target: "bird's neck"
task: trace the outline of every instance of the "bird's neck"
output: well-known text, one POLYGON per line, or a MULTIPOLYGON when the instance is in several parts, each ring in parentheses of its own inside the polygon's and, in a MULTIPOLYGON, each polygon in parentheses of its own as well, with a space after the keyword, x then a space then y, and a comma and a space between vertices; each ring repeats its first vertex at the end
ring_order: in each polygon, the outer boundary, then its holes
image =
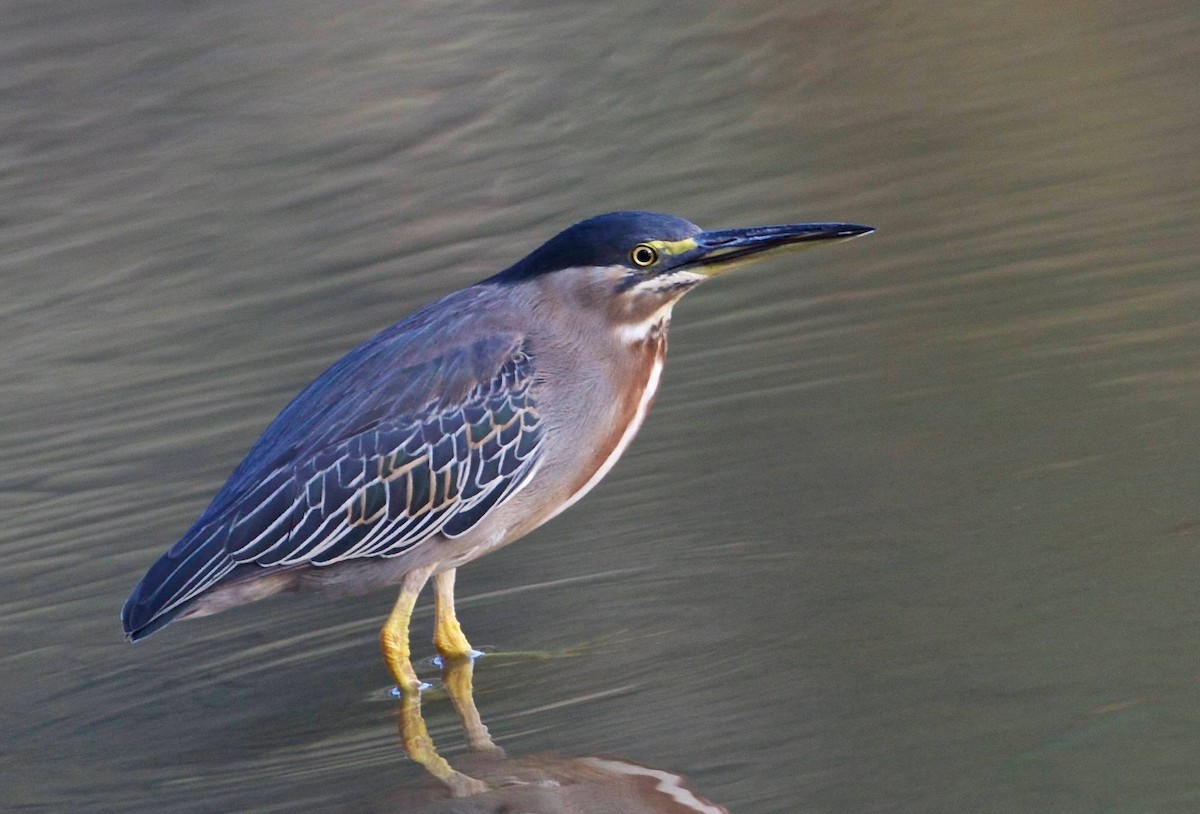
POLYGON ((641 426, 654 400, 661 378, 667 346, 666 332, 670 316, 669 309, 660 318, 643 326, 636 324, 621 326, 626 330, 617 336, 623 349, 617 354, 623 356, 608 368, 608 373, 615 377, 611 391, 617 396, 604 404, 605 413, 602 424, 607 430, 595 439, 594 451, 577 471, 575 479, 561 504, 546 519, 557 515, 576 502, 595 486, 612 468, 628 447, 641 426))
POLYGON ((646 315, 641 315, 636 319, 615 322, 612 329, 619 342, 624 345, 635 347, 648 343, 657 344, 662 343, 664 352, 666 335, 670 322, 674 301, 663 305, 646 315))

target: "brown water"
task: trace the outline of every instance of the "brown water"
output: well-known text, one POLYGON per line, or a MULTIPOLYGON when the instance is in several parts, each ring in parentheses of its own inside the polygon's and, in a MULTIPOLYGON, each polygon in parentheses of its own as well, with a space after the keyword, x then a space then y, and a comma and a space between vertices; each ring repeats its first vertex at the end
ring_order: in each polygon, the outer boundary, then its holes
MULTIPOLYGON (((118 607, 147 565, 185 529, 267 422, 295 391, 351 346, 419 305, 498 270, 573 220, 621 207, 670 211, 709 227, 837 218, 879 226, 874 237, 764 265, 704 287, 677 308, 670 361, 655 410, 625 459, 590 497, 536 534, 460 574, 461 616, 473 642, 495 652, 476 667, 477 703, 494 736, 513 756, 609 754, 687 775, 697 793, 736 812, 1200 812, 1200 132, 1200 9, 1193 3, 806 3, 745 0, 707 4, 324 2, 9 2, 0 12, 0 808, 26 812, 355 811, 419 788, 422 772, 402 757, 375 634, 394 597, 280 599, 174 627, 134 648, 121 641, 118 607)), ((464 748, 450 705, 431 693, 425 708, 433 735, 453 761, 464 748)), ((423 606, 416 652, 431 655, 423 606)))

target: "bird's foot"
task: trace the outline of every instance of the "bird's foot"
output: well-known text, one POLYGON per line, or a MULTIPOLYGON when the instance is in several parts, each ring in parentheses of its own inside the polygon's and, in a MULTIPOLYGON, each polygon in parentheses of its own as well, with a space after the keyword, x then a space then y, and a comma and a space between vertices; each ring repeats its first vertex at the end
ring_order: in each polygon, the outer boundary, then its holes
POLYGON ((485 655, 483 651, 476 650, 472 648, 462 654, 454 653, 446 654, 442 654, 432 657, 431 663, 440 668, 444 668, 447 663, 464 658, 473 661, 485 655))
POLYGON ((388 691, 388 695, 393 698, 403 698, 408 693, 414 693, 418 695, 433 688, 433 684, 423 681, 418 681, 417 685, 407 691, 399 685, 392 686, 388 691))

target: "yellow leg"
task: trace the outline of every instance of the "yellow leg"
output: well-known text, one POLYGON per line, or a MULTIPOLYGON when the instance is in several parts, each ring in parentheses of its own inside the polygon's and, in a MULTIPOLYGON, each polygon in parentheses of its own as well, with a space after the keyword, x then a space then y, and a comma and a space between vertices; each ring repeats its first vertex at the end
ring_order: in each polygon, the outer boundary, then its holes
POLYGON ((467 658, 472 656, 474 652, 457 619, 455 609, 454 590, 456 569, 449 569, 433 575, 435 598, 435 625, 434 644, 444 660, 467 658))
POLYGON ((487 786, 480 781, 456 771, 437 751, 428 732, 420 707, 420 682, 411 663, 409 640, 410 621, 418 595, 430 576, 434 566, 430 566, 408 572, 402 581, 400 595, 381 632, 381 647, 388 666, 401 692, 399 716, 401 735, 406 753, 447 786, 456 798, 487 791, 487 786))
POLYGON ((444 684, 464 726, 470 748, 474 751, 503 752, 493 742, 487 728, 482 722, 473 698, 473 658, 476 654, 463 632, 456 616, 454 593, 456 570, 450 569, 433 575, 435 598, 435 628, 434 643, 442 657, 444 684))
POLYGON ((403 695, 419 694, 420 682, 410 661, 409 627, 412 614, 418 595, 432 572, 434 566, 427 566, 407 573, 403 578, 399 597, 381 631, 380 641, 385 661, 403 695))

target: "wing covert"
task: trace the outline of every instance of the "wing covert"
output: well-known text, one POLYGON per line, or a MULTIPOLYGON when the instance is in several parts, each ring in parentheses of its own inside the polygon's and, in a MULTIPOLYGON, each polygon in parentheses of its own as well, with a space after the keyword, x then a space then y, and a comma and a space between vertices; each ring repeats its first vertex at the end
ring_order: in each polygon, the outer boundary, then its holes
POLYGON ((345 372, 346 360, 331 369, 286 409, 276 423, 297 412, 320 409, 327 418, 309 438, 283 438, 270 427, 227 484, 184 537, 156 562, 134 591, 122 612, 127 632, 138 638, 169 622, 191 600, 235 570, 251 567, 327 566, 352 559, 397 556, 440 532, 453 538, 469 532, 493 508, 527 483, 539 461, 544 426, 534 398, 535 362, 519 335, 495 333, 415 365, 387 367, 385 355, 349 359, 374 380, 358 401, 333 402, 329 391, 345 372))
MULTIPOLYGON (((477 383, 460 402, 448 404, 431 403, 417 415, 382 422, 293 467, 291 490, 272 492, 268 499, 283 508, 287 496, 293 498, 283 511, 293 522, 274 521, 274 534, 258 535, 229 553, 236 562, 272 566, 307 564, 323 566, 350 559, 395 556, 439 532, 455 537, 467 533, 488 511, 525 482, 535 466, 543 425, 530 391, 534 373, 532 359, 523 348, 515 348, 490 380, 477 383)), ((253 510, 245 515, 248 520, 258 515, 253 510)), ((250 529, 265 525, 265 517, 250 529)))

